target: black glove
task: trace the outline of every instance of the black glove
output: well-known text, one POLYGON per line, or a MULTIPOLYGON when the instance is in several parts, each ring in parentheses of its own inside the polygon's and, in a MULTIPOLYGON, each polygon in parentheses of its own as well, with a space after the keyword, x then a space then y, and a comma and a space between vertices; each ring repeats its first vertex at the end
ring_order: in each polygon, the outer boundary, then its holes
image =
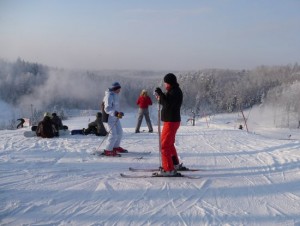
POLYGON ((155 89, 155 93, 159 96, 161 96, 163 94, 162 90, 158 87, 155 89))
POLYGON ((116 115, 114 116, 121 119, 124 115, 124 113, 122 112, 115 111, 114 115, 116 115))

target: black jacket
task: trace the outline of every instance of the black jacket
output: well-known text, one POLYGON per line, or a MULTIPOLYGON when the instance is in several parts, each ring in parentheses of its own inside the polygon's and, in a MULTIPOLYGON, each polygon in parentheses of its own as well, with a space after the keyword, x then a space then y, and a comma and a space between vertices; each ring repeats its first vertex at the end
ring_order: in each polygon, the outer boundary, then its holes
POLYGON ((52 119, 51 119, 56 128, 56 130, 63 129, 63 127, 62 120, 56 115, 57 116, 53 116, 52 119))
POLYGON ((182 91, 179 86, 179 84, 175 83, 177 84, 173 85, 171 89, 164 94, 160 95, 160 102, 158 102, 162 105, 161 116, 161 120, 165 122, 179 122, 181 121, 180 110, 182 103, 183 99, 183 95, 182 91))

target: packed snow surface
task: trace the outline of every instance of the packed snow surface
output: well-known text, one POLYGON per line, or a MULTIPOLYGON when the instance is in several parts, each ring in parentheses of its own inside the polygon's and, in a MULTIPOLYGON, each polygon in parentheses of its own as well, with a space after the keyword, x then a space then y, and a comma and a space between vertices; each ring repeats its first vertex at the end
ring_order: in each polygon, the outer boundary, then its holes
MULTIPOLYGON (((131 154, 118 158, 90 155, 97 150, 103 150, 104 146, 103 142, 104 137, 76 135, 68 135, 53 139, 25 138, 22 133, 30 128, 0 131, 0 225, 7 225, 159 225, 300 225, 300 135, 299 130, 251 127, 249 134, 245 130, 239 130, 235 125, 234 115, 220 116, 198 120, 195 126, 186 123, 185 118, 176 136, 176 146, 181 160, 187 167, 204 169, 198 172, 184 172, 184 174, 200 175, 201 179, 173 178, 157 178, 129 179, 120 177, 120 173, 135 174, 152 174, 147 172, 132 173, 128 171, 128 167, 153 168, 160 166, 156 117, 152 117, 155 133, 149 133, 144 123, 140 134, 135 134, 136 115, 128 112, 122 120, 124 134, 122 146, 133 153, 151 151, 150 155, 142 156, 131 154)), ((71 117, 63 122, 71 129, 80 129, 87 126, 89 120, 94 120, 93 116, 71 117)))

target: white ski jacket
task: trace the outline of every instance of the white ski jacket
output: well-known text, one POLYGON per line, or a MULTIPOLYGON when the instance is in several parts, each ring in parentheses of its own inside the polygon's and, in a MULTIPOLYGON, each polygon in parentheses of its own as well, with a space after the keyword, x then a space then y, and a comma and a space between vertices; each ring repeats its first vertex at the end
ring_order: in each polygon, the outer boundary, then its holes
POLYGON ((115 117, 115 111, 120 111, 119 96, 119 95, 108 89, 108 90, 105 91, 105 95, 103 100, 104 104, 104 111, 109 115, 113 117, 115 117))

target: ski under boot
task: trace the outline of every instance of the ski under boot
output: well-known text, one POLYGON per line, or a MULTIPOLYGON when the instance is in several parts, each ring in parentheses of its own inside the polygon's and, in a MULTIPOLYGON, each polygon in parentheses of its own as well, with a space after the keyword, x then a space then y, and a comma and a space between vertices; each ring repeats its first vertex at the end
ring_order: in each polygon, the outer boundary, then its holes
POLYGON ((120 153, 119 155, 115 150, 110 151, 108 150, 104 150, 103 155, 107 156, 116 157, 121 157, 120 153))
POLYGON ((175 170, 170 171, 166 171, 162 169, 158 172, 156 172, 152 174, 152 176, 161 177, 181 177, 182 175, 175 170))
POLYGON ((124 149, 121 147, 117 147, 112 149, 118 153, 128 153, 128 150, 124 149))

